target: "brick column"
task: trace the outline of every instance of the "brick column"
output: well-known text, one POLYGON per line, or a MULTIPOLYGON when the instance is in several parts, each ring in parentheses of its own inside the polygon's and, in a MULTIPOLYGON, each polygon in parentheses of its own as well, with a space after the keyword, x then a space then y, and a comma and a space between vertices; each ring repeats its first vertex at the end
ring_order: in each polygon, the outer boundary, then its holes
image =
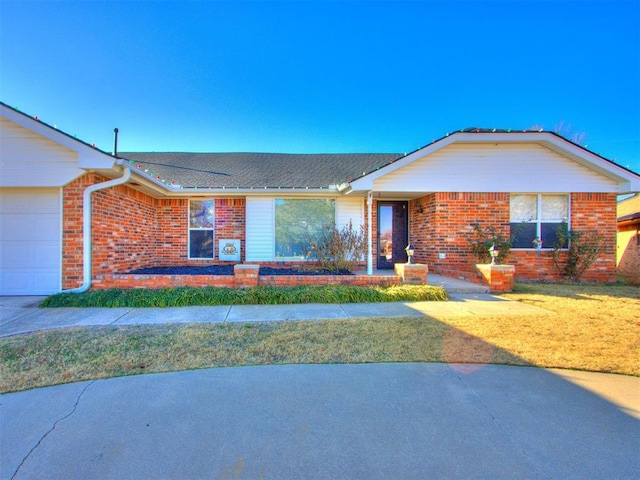
POLYGON ((512 292, 514 284, 515 267, 512 265, 477 264, 476 267, 482 276, 485 282, 489 286, 491 293, 501 293, 512 292))
POLYGON ((416 285, 426 285, 428 278, 428 266, 425 264, 418 264, 398 263, 394 265, 394 272, 400 277, 403 284, 416 285))
POLYGON ((240 288, 249 287, 253 287, 258 285, 259 275, 259 270, 260 266, 255 264, 238 264, 234 266, 235 286, 240 288))

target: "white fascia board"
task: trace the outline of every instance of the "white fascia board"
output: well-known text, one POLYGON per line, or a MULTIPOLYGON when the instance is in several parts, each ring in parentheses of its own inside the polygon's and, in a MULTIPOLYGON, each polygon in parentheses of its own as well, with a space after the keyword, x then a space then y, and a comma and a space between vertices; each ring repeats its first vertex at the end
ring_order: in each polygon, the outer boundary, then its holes
POLYGON ((78 156, 78 167, 85 169, 109 169, 114 167, 116 159, 110 155, 97 149, 91 147, 78 140, 70 137, 66 134, 54 128, 3 105, 0 105, 0 114, 4 117, 13 122, 71 150, 77 152, 78 156))

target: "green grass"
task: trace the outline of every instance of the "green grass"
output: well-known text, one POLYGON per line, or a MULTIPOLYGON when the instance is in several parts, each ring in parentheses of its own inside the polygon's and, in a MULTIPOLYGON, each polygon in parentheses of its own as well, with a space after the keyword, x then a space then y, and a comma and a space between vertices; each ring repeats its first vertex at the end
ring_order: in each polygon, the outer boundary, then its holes
POLYGON ((407 301, 443 301, 449 298, 442 287, 428 286, 414 286, 368 287, 337 285, 330 286, 256 287, 240 289, 212 287, 199 288, 185 287, 153 290, 145 289, 121 289, 95 290, 80 294, 64 293, 50 296, 41 303, 40 307, 127 307, 131 308, 156 307, 280 304, 329 303, 365 303, 407 301))

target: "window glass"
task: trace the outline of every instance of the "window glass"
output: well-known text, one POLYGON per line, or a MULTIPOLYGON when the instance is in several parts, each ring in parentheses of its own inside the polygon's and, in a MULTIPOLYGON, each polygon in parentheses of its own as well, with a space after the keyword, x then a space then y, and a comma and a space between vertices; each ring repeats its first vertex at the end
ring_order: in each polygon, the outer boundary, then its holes
POLYGON ((510 204, 511 218, 511 222, 522 222, 535 221, 537 218, 537 195, 511 195, 510 204))
POLYGON ((542 241, 542 248, 553 248, 558 241, 558 233, 561 229, 566 231, 566 224, 562 223, 541 223, 540 228, 541 232, 540 234, 540 238, 542 241))
POLYGON ((189 235, 190 239, 189 244, 189 258, 208 258, 210 259, 214 257, 214 253, 213 230, 191 230, 189 235))
POLYGON ((214 259, 214 200, 192 200, 189 204, 189 258, 196 259, 214 259))
POLYGON ((317 237, 326 225, 335 226, 335 200, 331 199, 276 199, 275 204, 275 256, 279 259, 304 259, 308 249, 308 239, 317 237))
POLYGON ((213 217, 214 202, 211 200, 198 201, 190 201, 190 228, 214 228, 213 217))
POLYGON ((538 241, 541 241, 541 249, 552 249, 557 241, 557 234, 560 228, 566 228, 569 216, 569 197, 565 195, 517 195, 511 195, 510 204, 511 230, 512 248, 519 249, 525 249, 538 248, 538 241))
POLYGON ((542 198, 542 212, 541 221, 547 221, 560 222, 565 221, 568 217, 568 203, 566 195, 544 195, 542 198))
POLYGON ((536 223, 511 223, 511 230, 512 248, 535 248, 533 241, 537 236, 537 227, 536 223))

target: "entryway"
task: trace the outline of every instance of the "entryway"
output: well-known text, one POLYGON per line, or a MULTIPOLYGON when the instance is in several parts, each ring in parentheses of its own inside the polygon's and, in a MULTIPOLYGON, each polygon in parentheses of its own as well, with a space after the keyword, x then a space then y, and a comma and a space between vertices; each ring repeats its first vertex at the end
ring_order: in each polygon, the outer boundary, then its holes
POLYGON ((404 263, 408 260, 405 249, 408 243, 408 202, 404 201, 379 201, 377 209, 378 228, 377 229, 377 269, 393 269, 395 263, 404 263))

